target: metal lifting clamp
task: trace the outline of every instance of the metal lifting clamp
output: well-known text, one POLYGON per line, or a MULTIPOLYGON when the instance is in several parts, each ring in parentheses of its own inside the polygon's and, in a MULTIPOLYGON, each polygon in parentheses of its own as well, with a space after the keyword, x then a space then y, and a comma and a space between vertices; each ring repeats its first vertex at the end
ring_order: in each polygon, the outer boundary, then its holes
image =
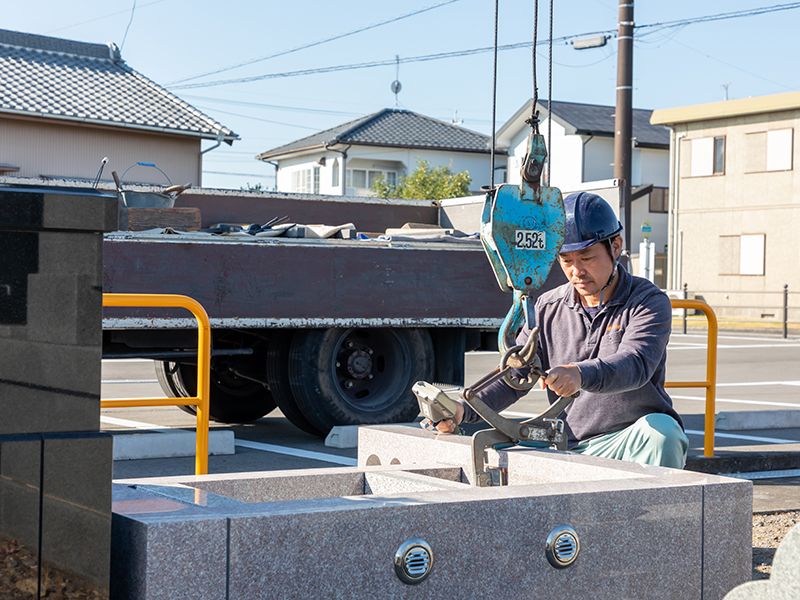
MULTIPOLYGON (((527 443, 542 443, 566 450, 566 436, 563 422, 557 418, 576 396, 560 398, 540 415, 522 423, 505 419, 479 399, 475 394, 501 378, 514 389, 529 390, 539 378, 547 376, 537 363, 538 329, 533 322, 533 314, 530 308, 531 294, 544 284, 564 240, 566 226, 562 196, 559 189, 541 185, 541 178, 547 153, 544 137, 538 132, 538 119, 535 114, 527 122, 532 128, 528 141, 527 154, 522 166, 520 186, 503 184, 488 192, 482 214, 480 237, 501 289, 514 294, 513 304, 499 331, 498 345, 503 355, 499 367, 460 394, 464 401, 494 429, 478 431, 472 438, 473 482, 480 487, 505 484, 503 471, 485 466, 485 451, 489 448, 527 443), (524 346, 515 345, 517 332, 527 321, 532 333, 524 346), (525 378, 516 377, 511 369, 530 368, 531 375, 525 378)), ((434 423, 450 417, 455 413, 452 400, 434 386, 420 382, 413 388, 424 414, 434 423)))

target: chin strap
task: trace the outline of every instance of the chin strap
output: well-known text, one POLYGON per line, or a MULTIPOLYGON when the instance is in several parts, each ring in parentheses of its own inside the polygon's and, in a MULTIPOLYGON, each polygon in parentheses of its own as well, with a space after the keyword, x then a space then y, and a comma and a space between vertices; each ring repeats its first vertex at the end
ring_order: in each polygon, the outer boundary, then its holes
POLYGON ((602 306, 604 298, 604 291, 613 281, 617 273, 619 263, 619 259, 614 257, 613 252, 610 241, 606 240, 607 247, 610 254, 614 262, 614 266, 611 274, 606 284, 601 290, 601 295, 600 302, 598 306, 602 306))

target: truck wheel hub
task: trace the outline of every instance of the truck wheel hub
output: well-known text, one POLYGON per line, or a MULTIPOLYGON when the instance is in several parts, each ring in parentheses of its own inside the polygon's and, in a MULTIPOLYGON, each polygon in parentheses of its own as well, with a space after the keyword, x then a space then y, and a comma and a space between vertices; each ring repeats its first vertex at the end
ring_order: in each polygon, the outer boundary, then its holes
POLYGON ((359 379, 367 379, 372 369, 372 361, 370 355, 366 352, 362 350, 357 350, 348 357, 347 364, 348 373, 354 378, 359 379))

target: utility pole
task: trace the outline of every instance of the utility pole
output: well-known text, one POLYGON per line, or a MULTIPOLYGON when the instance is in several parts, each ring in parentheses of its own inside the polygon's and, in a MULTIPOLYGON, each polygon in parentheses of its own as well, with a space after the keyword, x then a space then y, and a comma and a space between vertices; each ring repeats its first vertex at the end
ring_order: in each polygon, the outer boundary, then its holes
POLYGON ((633 0, 620 0, 619 6, 617 85, 616 89, 615 134, 614 178, 624 180, 620 192, 620 212, 624 227, 626 252, 631 253, 631 203, 632 123, 632 91, 634 11, 633 0))

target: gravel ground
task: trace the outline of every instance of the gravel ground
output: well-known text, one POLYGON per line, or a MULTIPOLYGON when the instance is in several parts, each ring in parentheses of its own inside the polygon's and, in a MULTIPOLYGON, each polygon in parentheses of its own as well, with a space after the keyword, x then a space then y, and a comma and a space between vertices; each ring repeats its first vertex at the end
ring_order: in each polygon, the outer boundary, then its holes
POLYGON ((800 511, 791 511, 762 514, 754 514, 753 519, 753 545, 752 580, 768 579, 770 575, 773 559, 778 546, 790 529, 800 522, 800 511))

